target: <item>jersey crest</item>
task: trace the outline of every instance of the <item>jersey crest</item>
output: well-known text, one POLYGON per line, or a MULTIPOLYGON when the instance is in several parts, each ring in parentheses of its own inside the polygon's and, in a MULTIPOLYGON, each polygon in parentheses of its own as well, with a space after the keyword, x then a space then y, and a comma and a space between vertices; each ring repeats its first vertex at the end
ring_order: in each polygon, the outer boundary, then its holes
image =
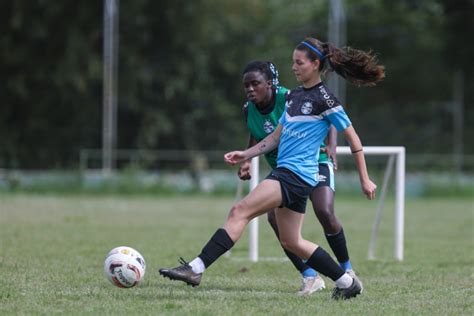
MULTIPOLYGON (((259 142, 273 132, 278 124, 279 119, 284 112, 285 108, 285 96, 288 90, 283 87, 277 87, 276 90, 275 103, 272 112, 265 114, 261 114, 258 110, 255 104, 251 102, 247 102, 247 125, 248 129, 257 142, 259 142)), ((272 152, 265 154, 265 158, 272 168, 276 168, 277 150, 272 151, 272 152)))
POLYGON ((275 128, 274 127, 273 123, 270 120, 266 119, 263 125, 263 129, 265 132, 265 133, 269 134, 273 132, 275 128))
POLYGON ((312 112, 313 108, 313 106, 311 102, 306 102, 302 105, 301 110, 301 112, 306 115, 310 114, 312 112))

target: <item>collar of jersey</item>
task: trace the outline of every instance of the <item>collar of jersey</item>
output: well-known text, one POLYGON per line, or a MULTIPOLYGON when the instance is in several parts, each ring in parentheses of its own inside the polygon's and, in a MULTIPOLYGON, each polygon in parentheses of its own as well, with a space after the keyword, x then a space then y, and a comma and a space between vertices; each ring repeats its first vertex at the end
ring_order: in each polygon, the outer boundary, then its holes
POLYGON ((307 91, 312 90, 324 84, 323 83, 322 81, 317 84, 309 88, 305 88, 304 86, 301 86, 304 91, 307 91))
POLYGON ((265 115, 270 114, 273 110, 275 106, 276 102, 276 89, 272 88, 272 96, 271 100, 269 104, 263 108, 259 108, 254 102, 255 107, 260 114, 265 115))

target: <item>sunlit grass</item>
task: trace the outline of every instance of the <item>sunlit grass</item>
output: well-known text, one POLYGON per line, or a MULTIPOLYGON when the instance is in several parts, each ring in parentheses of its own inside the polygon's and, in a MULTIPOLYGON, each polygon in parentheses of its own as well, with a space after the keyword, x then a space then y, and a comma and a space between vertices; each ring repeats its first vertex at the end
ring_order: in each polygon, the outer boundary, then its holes
MULTIPOLYGON (((351 259, 366 288, 362 296, 348 302, 336 302, 330 299, 330 290, 302 298, 295 296, 301 280, 289 261, 262 261, 254 264, 242 259, 247 256, 248 246, 247 235, 235 246, 230 257, 223 257, 206 272, 200 287, 192 288, 160 277, 157 270, 161 267, 176 266, 179 255, 192 260, 217 227, 221 226, 232 203, 232 198, 195 197, 131 197, 8 195, 2 194, 0 200, 0 314, 112 314, 273 315, 346 314, 453 315, 472 315, 474 303, 474 212, 472 200, 441 199, 407 200, 406 209, 405 260, 401 263, 393 261, 393 203, 387 202, 378 242, 377 261, 367 261, 367 247, 376 204, 363 199, 338 197, 336 201, 337 214, 343 222, 348 239, 351 259), (112 248, 121 245, 130 246, 140 251, 147 261, 147 269, 143 284, 136 288, 120 289, 111 285, 102 274, 104 256, 112 248)), ((283 254, 264 217, 260 222, 260 256, 282 258, 283 254)), ((329 251, 326 241, 312 211, 308 209, 304 229, 304 236, 319 243, 329 251)), ((333 287, 332 282, 326 278, 329 289, 333 287)))

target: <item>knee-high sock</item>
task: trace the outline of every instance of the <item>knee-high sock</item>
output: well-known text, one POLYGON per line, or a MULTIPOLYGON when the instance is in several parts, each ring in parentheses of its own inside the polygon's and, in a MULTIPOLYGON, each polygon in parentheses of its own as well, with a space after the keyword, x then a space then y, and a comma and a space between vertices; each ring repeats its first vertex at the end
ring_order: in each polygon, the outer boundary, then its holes
POLYGON ((217 230, 208 242, 204 247, 201 252, 198 256, 204 263, 206 268, 207 268, 222 255, 233 247, 234 243, 228 234, 225 229, 222 228, 217 230))
POLYGON ((303 262, 303 260, 291 252, 285 249, 284 250, 284 251, 287 256, 293 264, 297 270, 301 273, 302 273, 308 269, 309 268, 311 268, 308 265, 303 262))
POLYGON ((327 235, 326 233, 326 238, 337 259, 339 263, 344 263, 350 260, 349 259, 349 258, 344 231, 342 228, 341 231, 338 233, 334 235, 327 235))
POLYGON ((345 274, 345 272, 331 257, 325 250, 320 247, 318 247, 313 253, 306 263, 308 265, 317 271, 330 278, 334 281, 338 280, 341 276, 345 274))

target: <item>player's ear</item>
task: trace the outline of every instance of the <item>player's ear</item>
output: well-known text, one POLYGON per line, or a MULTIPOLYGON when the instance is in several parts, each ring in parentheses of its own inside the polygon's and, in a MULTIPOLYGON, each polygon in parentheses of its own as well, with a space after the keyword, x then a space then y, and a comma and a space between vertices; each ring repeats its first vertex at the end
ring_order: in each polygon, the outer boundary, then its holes
POLYGON ((314 70, 318 70, 320 66, 320 61, 321 60, 317 59, 313 62, 314 70))

